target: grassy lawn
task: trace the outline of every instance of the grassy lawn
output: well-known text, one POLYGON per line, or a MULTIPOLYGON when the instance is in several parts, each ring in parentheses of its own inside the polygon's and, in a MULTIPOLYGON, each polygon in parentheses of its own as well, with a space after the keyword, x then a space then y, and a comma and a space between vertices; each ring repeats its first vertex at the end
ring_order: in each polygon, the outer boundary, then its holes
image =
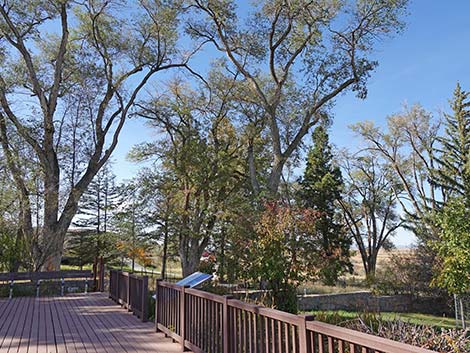
MULTIPOLYGON (((398 319, 405 322, 443 328, 455 328, 455 318, 451 317, 443 317, 424 314, 416 313, 395 313, 379 313, 382 319, 391 321, 398 319)), ((352 320, 364 313, 343 311, 339 311, 318 311, 308 312, 311 314, 316 315, 317 319, 321 321, 330 321, 329 318, 332 318, 334 322, 352 320)))

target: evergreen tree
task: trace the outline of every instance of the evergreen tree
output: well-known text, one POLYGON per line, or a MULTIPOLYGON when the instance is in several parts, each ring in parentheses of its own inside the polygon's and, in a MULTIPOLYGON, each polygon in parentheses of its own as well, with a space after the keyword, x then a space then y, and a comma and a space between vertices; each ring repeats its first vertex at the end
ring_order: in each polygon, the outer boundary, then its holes
POLYGON ((115 212, 120 198, 120 192, 115 180, 116 177, 112 171, 111 166, 108 164, 103 167, 90 184, 87 190, 83 195, 80 201, 76 219, 72 224, 80 229, 73 232, 69 232, 66 247, 66 255, 70 257, 69 261, 80 266, 93 262, 98 257, 103 256, 108 259, 115 257, 114 250, 116 241, 110 233, 111 229, 109 227, 110 219, 115 212))
POLYGON ((69 231, 67 235, 67 240, 65 244, 66 254, 62 261, 68 264, 78 266, 82 269, 86 265, 92 263, 95 259, 95 251, 91 250, 95 248, 95 234, 94 230, 80 229, 76 229, 78 230, 69 231))
POLYGON ((437 163, 437 167, 433 176, 433 183, 444 190, 444 203, 450 198, 454 198, 459 196, 463 197, 467 206, 470 206, 470 102, 470 92, 466 92, 461 89, 460 84, 457 84, 453 97, 450 103, 452 110, 452 114, 445 114, 445 132, 444 136, 439 137, 440 146, 435 150, 437 163))
POLYGON ((321 275, 325 284, 334 284, 340 274, 351 270, 352 266, 349 260, 349 250, 351 243, 347 236, 343 227, 339 220, 340 216, 337 210, 337 206, 336 202, 341 198, 341 192, 343 184, 341 172, 338 166, 334 165, 333 160, 333 155, 327 132, 324 126, 318 126, 312 134, 313 146, 308 152, 306 168, 302 179, 300 182, 301 187, 299 194, 302 205, 307 208, 312 208, 320 212, 321 216, 317 224, 317 229, 323 240, 323 250, 329 263, 322 271, 321 275))
POLYGON ((79 210, 77 214, 77 218, 73 224, 78 227, 82 227, 95 229, 96 233, 105 233, 108 231, 109 219, 113 211, 115 210, 120 198, 120 192, 115 180, 117 178, 112 171, 111 166, 107 163, 93 180, 81 199, 79 205, 79 210))

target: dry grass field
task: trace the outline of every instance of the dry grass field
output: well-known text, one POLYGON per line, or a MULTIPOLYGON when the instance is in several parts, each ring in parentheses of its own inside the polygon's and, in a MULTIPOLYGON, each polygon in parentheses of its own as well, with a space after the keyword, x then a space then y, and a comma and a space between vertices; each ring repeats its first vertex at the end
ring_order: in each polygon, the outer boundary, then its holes
MULTIPOLYGON (((390 261, 391 258, 395 256, 404 256, 412 254, 412 249, 408 248, 400 248, 398 249, 394 249, 390 251, 385 251, 383 250, 379 252, 377 263, 377 268, 378 270, 390 261)), ((359 251, 354 250, 355 254, 351 259, 354 267, 354 272, 353 276, 360 278, 364 278, 365 274, 361 258, 359 251)))

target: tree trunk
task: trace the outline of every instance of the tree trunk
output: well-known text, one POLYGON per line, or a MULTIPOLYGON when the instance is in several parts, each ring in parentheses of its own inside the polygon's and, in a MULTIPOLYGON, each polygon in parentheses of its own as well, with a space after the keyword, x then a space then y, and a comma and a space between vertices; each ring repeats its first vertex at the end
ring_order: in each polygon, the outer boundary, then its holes
POLYGON ((277 196, 280 183, 282 175, 283 168, 285 163, 285 159, 278 157, 274 159, 272 168, 268 181, 268 190, 273 197, 277 196))
POLYGON ((183 277, 186 277, 197 271, 199 266, 201 257, 203 253, 208 242, 208 238, 204 238, 201 243, 198 239, 187 239, 180 241, 179 252, 182 269, 183 277))

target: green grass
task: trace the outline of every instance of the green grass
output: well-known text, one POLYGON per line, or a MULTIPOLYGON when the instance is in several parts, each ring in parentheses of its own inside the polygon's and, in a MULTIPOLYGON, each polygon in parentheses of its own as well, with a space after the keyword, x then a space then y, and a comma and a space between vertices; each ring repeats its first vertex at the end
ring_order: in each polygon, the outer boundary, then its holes
MULTIPOLYGON (((451 317, 443 317, 425 314, 415 313, 385 313, 378 313, 382 319, 392 321, 397 319, 414 324, 424 325, 443 328, 449 329, 450 328, 455 328, 455 318, 451 317)), ((324 317, 334 317, 335 322, 341 320, 343 321, 352 320, 358 318, 361 313, 359 312, 351 312, 338 310, 340 311, 313 311, 308 313, 318 316, 317 317, 321 322, 324 317)))
POLYGON ((300 294, 331 294, 348 293, 360 291, 369 290, 363 286, 356 285, 336 286, 328 286, 317 283, 314 284, 308 284, 302 285, 296 290, 300 294))

